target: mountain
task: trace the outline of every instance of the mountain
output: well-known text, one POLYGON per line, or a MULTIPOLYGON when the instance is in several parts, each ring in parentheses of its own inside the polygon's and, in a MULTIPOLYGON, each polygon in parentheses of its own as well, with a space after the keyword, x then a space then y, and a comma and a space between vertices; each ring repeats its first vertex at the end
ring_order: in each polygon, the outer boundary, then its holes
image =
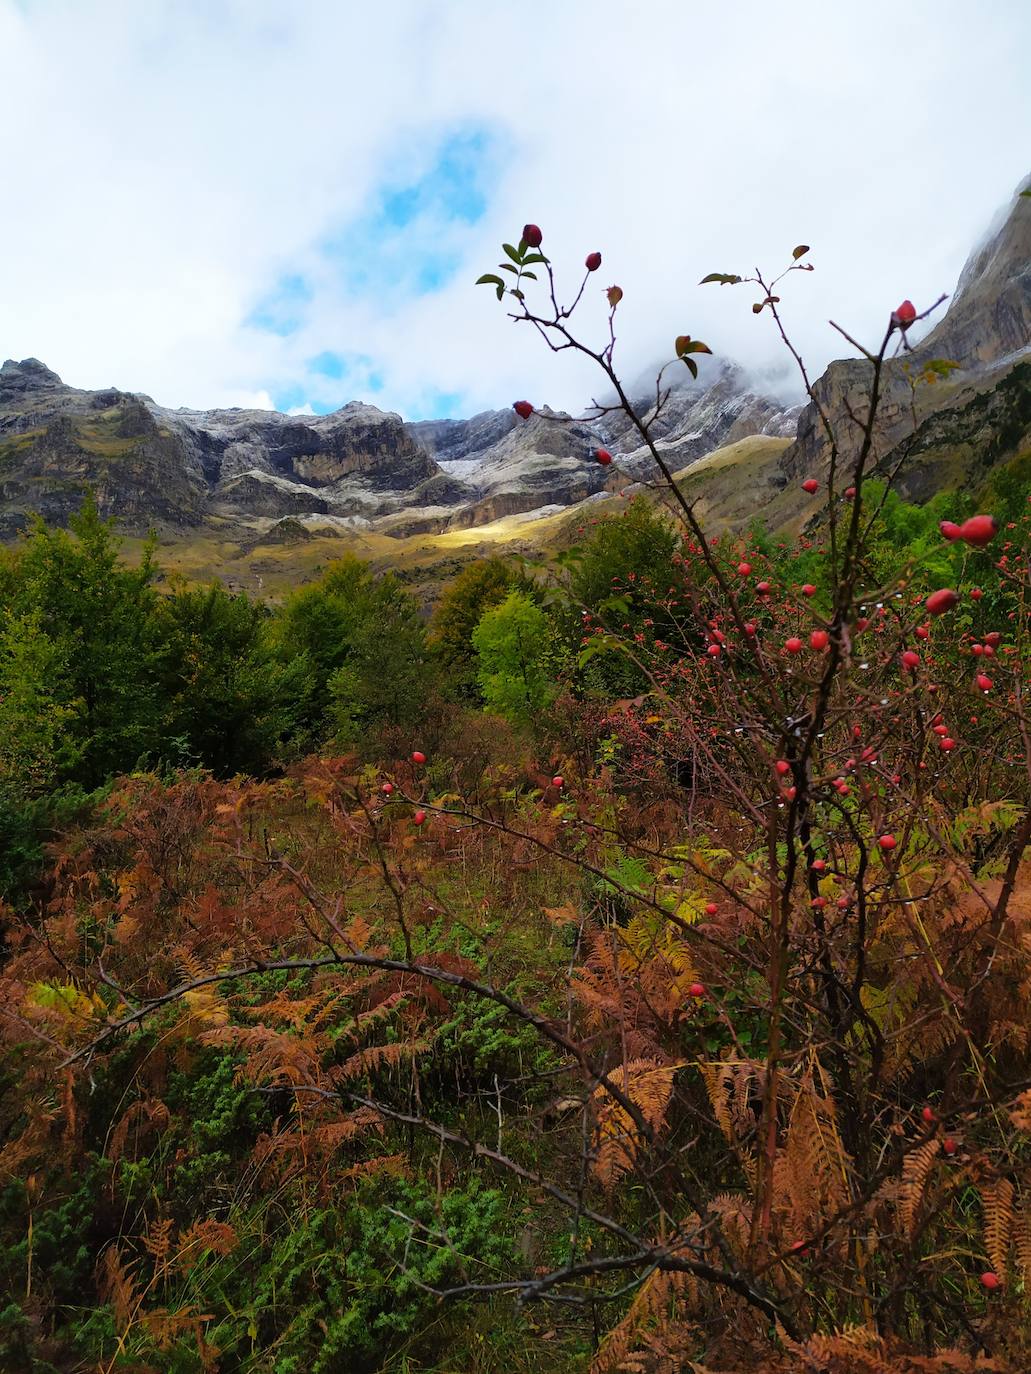
POLYGON ((38 360, 6 361, 0 371, 0 494, 5 532, 22 525, 29 510, 61 523, 77 506, 87 484, 95 490, 100 508, 132 528, 149 525, 195 526, 211 519, 226 520, 297 515, 332 515, 342 522, 362 522, 412 503, 427 504, 454 499, 453 485, 429 455, 407 433, 399 417, 356 402, 326 417, 292 417, 269 411, 231 409, 200 412, 162 407, 148 397, 114 390, 86 391, 70 387, 38 360))
MULTIPOLYGON (((1031 350, 1031 198, 1023 194, 1027 181, 997 223, 967 261, 947 310, 933 330, 911 348, 889 359, 884 370, 874 449, 874 458, 882 460, 937 411, 968 406, 976 396, 995 387, 1031 350), (947 375, 929 382, 917 380, 930 362, 938 360, 954 365, 947 375)), ((814 387, 815 396, 837 432, 843 453, 856 451, 861 430, 849 416, 849 409, 863 413, 870 373, 869 363, 859 358, 832 363, 814 387)), ((800 414, 795 444, 783 455, 782 468, 787 478, 824 474, 829 462, 829 448, 816 403, 810 402, 800 414)))
MULTIPOLYGON (((507 408, 467 419, 405 423, 397 416, 356 401, 326 416, 290 416, 271 411, 169 409, 144 396, 111 389, 88 391, 70 387, 40 361, 31 358, 0 367, 0 535, 11 535, 35 511, 60 524, 77 508, 86 485, 94 488, 101 510, 131 528, 196 526, 212 522, 253 528, 288 517, 340 529, 375 529, 397 536, 479 526, 520 513, 553 511, 651 474, 652 462, 643 452, 625 452, 618 469, 607 471, 590 459, 599 443, 622 449, 631 441, 629 423, 584 424, 544 407, 526 423, 507 408)), ((750 388, 742 371, 729 363, 716 367, 712 381, 675 388, 655 429, 663 447, 678 466, 728 441, 751 433, 793 431, 796 414, 750 388)), ((644 391, 638 403, 644 414, 652 402, 644 391)))
MULTIPOLYGON (((607 415, 589 424, 544 407, 524 423, 510 410, 486 412, 468 419, 410 422, 357 401, 324 416, 292 416, 266 410, 172 410, 141 394, 73 388, 40 361, 32 358, 0 367, 0 538, 12 538, 34 511, 63 524, 92 487, 102 511, 138 533, 154 523, 167 536, 212 530, 243 548, 304 538, 304 531, 400 539, 496 526, 500 522, 547 516, 653 478, 653 463, 626 416, 607 415), (619 463, 604 469, 590 455, 600 443, 614 451, 619 463)), ((1010 436, 1020 432, 1025 408, 1023 383, 1014 383, 990 404, 985 402, 1028 355, 1031 344, 1031 199, 1019 195, 967 263, 947 312, 927 337, 886 364, 874 460, 884 461, 908 444, 899 482, 917 500, 946 482, 967 480, 989 450, 991 425, 1004 423, 1010 436), (931 361, 945 359, 952 366, 931 382, 919 379, 931 361), (982 458, 959 461, 959 449, 982 458)), ((768 394, 732 362, 711 362, 699 381, 678 381, 656 417, 653 383, 631 389, 636 411, 653 417, 653 432, 669 466, 685 475, 705 512, 715 521, 736 526, 761 513, 773 527, 797 520, 796 484, 802 475, 824 475, 830 454, 816 405, 791 406, 768 394)), ((848 413, 865 404, 870 364, 856 358, 833 363, 815 385, 817 400, 834 425, 845 455, 855 448, 858 432, 848 413)))

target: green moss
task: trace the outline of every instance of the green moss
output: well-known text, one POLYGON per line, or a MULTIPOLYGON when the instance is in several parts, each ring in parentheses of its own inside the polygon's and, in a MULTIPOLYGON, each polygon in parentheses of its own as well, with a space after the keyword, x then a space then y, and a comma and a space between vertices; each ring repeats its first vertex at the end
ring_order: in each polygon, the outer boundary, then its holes
POLYGON ((96 419, 76 421, 74 428, 76 445, 83 451, 99 457, 112 459, 126 457, 140 446, 139 437, 124 437, 117 432, 122 416, 119 409, 104 412, 96 419))
POLYGON ((11 465, 17 460, 32 449, 38 439, 45 433, 45 429, 40 428, 23 432, 4 440, 0 441, 0 471, 11 465))

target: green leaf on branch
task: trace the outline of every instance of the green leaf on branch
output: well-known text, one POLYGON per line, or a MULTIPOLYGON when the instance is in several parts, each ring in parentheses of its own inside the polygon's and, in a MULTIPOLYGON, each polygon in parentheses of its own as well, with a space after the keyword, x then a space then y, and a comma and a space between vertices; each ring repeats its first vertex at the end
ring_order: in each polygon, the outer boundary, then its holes
POLYGON ((690 356, 684 355, 681 359, 691 373, 692 377, 697 379, 698 373, 698 368, 696 362, 690 356))
POLYGON ((512 265, 507 263, 499 264, 499 269, 510 273, 514 275, 518 275, 518 269, 512 265))
POLYGON ((740 284, 743 280, 742 276, 733 274, 715 273, 711 273, 701 280, 699 284, 718 283, 722 285, 729 284, 740 284))
POLYGON ((610 612, 625 615, 629 613, 630 603, 626 597, 617 594, 601 600, 597 605, 596 610, 600 612, 610 612))
POLYGON ((921 376, 922 380, 932 383, 939 379, 947 378, 951 372, 960 368, 960 364, 948 359, 933 359, 924 364, 921 376))
POLYGON ((504 242, 503 250, 512 261, 517 264, 521 264, 523 255, 523 248, 517 249, 510 244, 504 242))
POLYGON ((603 652, 627 652, 626 647, 615 636, 603 636, 595 639, 592 643, 582 650, 578 656, 577 663, 578 667, 582 668, 594 657, 603 652))
POLYGON ((531 253, 523 258, 522 262, 524 266, 540 263, 548 263, 547 257, 540 253, 531 253))
POLYGON ((478 278, 475 284, 489 284, 500 287, 504 289, 503 280, 495 274, 485 274, 478 278))
POLYGON ((802 244, 795 247, 792 254, 793 259, 796 261, 810 251, 809 245, 802 244))

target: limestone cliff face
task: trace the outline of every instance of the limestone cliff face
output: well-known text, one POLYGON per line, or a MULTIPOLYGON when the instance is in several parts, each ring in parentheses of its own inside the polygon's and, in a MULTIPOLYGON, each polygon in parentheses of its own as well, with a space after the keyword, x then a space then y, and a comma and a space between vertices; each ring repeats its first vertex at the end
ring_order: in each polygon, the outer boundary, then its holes
MULTIPOLYGON (((977 394, 994 388, 1010 369, 1031 351, 1031 200, 1017 193, 1001 220, 969 258, 944 317, 925 338, 890 360, 884 370, 875 441, 875 459, 885 456, 934 413, 942 409, 967 406, 977 394), (912 384, 931 360, 945 360, 958 365, 945 380, 912 384)), ((860 432, 847 413, 850 407, 862 415, 867 398, 871 368, 865 359, 834 362, 813 388, 837 433, 840 451, 847 456, 856 453, 860 432)), ((782 457, 787 476, 822 475, 830 458, 827 439, 815 405, 810 402, 799 416, 796 441, 782 457)))
POLYGON ((1013 367, 994 388, 976 393, 964 404, 953 404, 931 414, 887 456, 883 465, 897 471, 894 484, 905 500, 923 504, 942 489, 978 490, 996 467, 1031 451, 1031 357, 1013 367))
MULTIPOLYGON (((509 409, 481 413, 468 419, 412 423, 356 401, 324 416, 290 416, 270 411, 173 409, 113 388, 88 392, 68 386, 42 362, 32 358, 0 367, 0 538, 10 538, 36 511, 61 524, 79 507, 86 487, 95 490, 102 512, 133 528, 216 525, 250 539, 278 520, 314 520, 342 528, 375 528, 387 534, 435 533, 578 503, 656 476, 653 461, 627 417, 613 414, 587 424, 544 408, 525 423, 509 409), (616 465, 602 468, 592 456, 599 444, 616 454, 616 465)), ((978 408, 977 398, 992 395, 1031 351, 1031 199, 1018 197, 970 258, 947 313, 928 336, 891 360, 885 370, 873 465, 916 433, 901 479, 905 493, 924 500, 958 463, 973 475, 991 449, 991 426, 1015 427, 1026 403, 1026 383, 978 408), (948 359, 956 369, 933 385, 915 381, 933 359, 948 359), (956 439, 949 465, 940 460, 950 434, 956 439), (924 456, 937 452, 936 469, 924 456)), ((680 376, 657 417, 653 381, 631 390, 638 415, 652 417, 655 440, 672 470, 697 474, 700 500, 706 482, 731 492, 740 483, 749 519, 765 510, 774 525, 785 518, 777 502, 803 474, 822 476, 829 451, 814 405, 793 408, 769 394, 732 362, 704 358, 698 382, 680 376), (744 467, 700 463, 712 451, 760 435, 744 467), (775 439, 794 437, 782 454, 775 439)), ((867 398, 871 365, 862 359, 833 363, 817 384, 817 393, 835 425, 846 471, 860 439, 848 409, 861 413, 867 398)))
POLYGON ((78 507, 87 485, 95 491, 102 512, 138 529, 155 521, 175 525, 197 524, 214 515, 222 519, 336 513, 366 518, 401 507, 408 499, 455 499, 457 491, 424 448, 408 435, 399 417, 356 402, 326 417, 293 417, 265 411, 227 410, 204 412, 166 409, 147 398, 112 389, 89 392, 66 386, 56 374, 35 359, 5 362, 0 372, 0 533, 10 535, 35 511, 60 524, 78 507))
POLYGON ((593 452, 603 441, 598 427, 571 420, 567 415, 544 408, 525 422, 511 412, 487 412, 464 422, 426 422, 409 426, 410 431, 431 449, 441 469, 462 489, 462 497, 453 510, 437 516, 439 529, 480 525, 504 516, 556 505, 564 507, 626 480, 595 462, 593 452))
POLYGON ((64 386, 59 377, 34 358, 19 363, 6 362, 0 372, 0 536, 8 536, 24 525, 30 513, 37 512, 53 523, 63 523, 81 504, 84 489, 91 486, 104 513, 117 515, 129 525, 145 525, 157 519, 178 526, 200 520, 204 494, 203 472, 172 434, 162 426, 138 398, 115 391, 85 392, 64 386))
MULTIPOLYGON (((633 448, 636 436, 629 423, 586 424, 544 408, 525 423, 510 409, 482 413, 469 419, 402 423, 401 418, 356 401, 326 416, 292 416, 257 410, 196 411, 163 407, 149 398, 112 389, 91 392, 70 387, 37 359, 5 363, 0 373, 0 535, 10 536, 35 511, 60 524, 77 508, 87 485, 95 490, 101 510, 131 528, 199 525, 209 520, 244 526, 307 515, 392 533, 433 532, 481 525, 503 517, 570 505, 654 473, 649 455, 633 448), (603 468, 592 457, 599 444, 612 448, 620 460, 615 468, 603 468)), ((733 364, 713 365, 701 384, 675 389, 654 431, 676 469, 726 441, 759 432, 781 433, 794 415, 753 389, 733 364)))

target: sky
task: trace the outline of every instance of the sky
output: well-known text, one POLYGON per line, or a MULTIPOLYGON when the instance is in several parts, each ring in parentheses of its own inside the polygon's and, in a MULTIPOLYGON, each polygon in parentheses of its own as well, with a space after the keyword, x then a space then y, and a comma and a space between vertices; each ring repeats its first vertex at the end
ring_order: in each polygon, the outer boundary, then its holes
POLYGON ((621 285, 616 362, 628 378, 670 355, 675 335, 689 333, 788 391, 792 385, 769 316, 753 317, 751 287, 698 286, 703 274, 780 268, 803 241, 816 270, 788 277, 781 296, 788 325, 813 372, 848 350, 827 320, 873 341, 891 309, 907 296, 920 308, 954 286, 966 256, 1031 166, 1031 5, 1025 0, 871 0, 803 6, 735 0, 701 6, 684 0, 434 0, 0 0, 0 264, 0 358, 38 356, 73 385, 143 391, 165 405, 270 407, 323 413, 357 398, 413 418, 466 415, 524 398, 575 410, 601 391, 590 363, 548 350, 528 326, 514 324, 488 288, 473 285, 529 220, 540 225, 565 300, 577 293, 588 251, 604 255, 573 320, 588 344, 605 338, 604 287, 621 285))

